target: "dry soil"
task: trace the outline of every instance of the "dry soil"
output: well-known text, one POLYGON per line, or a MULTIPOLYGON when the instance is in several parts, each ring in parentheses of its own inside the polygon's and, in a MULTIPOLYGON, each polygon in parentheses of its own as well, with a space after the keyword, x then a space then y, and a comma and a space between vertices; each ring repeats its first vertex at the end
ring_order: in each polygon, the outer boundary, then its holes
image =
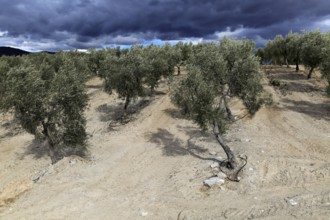
MULTIPOLYGON (((276 88, 268 86, 268 79, 264 80, 265 87, 273 96, 273 104, 269 107, 263 107, 254 117, 245 117, 232 125, 225 138, 236 154, 244 154, 248 156, 248 163, 239 175, 241 179, 240 183, 227 181, 223 185, 210 188, 203 186, 203 180, 219 172, 216 168, 210 168, 213 158, 220 160, 226 159, 224 153, 211 134, 201 132, 197 125, 183 117, 178 110, 170 101, 169 95, 171 87, 166 80, 162 82, 154 97, 138 100, 129 110, 134 113, 130 122, 124 125, 114 122, 123 107, 123 102, 115 94, 109 95, 102 91, 102 81, 97 78, 90 80, 87 85, 90 103, 86 112, 90 154, 88 158, 82 158, 75 156, 65 158, 54 165, 50 165, 46 144, 34 141, 32 136, 21 130, 10 114, 0 115, 0 219, 186 219, 330 219, 330 99, 325 96, 325 82, 316 75, 310 80, 306 80, 306 74, 302 72, 295 73, 293 68, 266 66, 264 70, 265 74, 281 82, 281 86, 276 88)), ((231 104, 235 115, 244 115, 245 111, 240 102, 234 99, 231 104)))

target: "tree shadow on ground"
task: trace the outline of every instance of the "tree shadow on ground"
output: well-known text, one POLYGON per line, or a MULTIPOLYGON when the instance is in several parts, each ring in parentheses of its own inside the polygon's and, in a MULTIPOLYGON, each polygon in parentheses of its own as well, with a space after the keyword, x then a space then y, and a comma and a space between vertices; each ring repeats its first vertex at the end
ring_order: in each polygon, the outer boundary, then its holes
POLYGON ((169 108, 162 111, 164 112, 171 117, 175 119, 184 119, 186 118, 178 109, 174 108, 169 108))
POLYGON ((314 103, 306 101, 296 101, 288 99, 282 99, 282 102, 285 104, 283 108, 293 111, 305 114, 317 119, 321 119, 330 120, 330 102, 328 101, 324 103, 314 103))
POLYGON ((286 89, 289 91, 294 92, 308 92, 306 93, 313 92, 322 92, 322 88, 318 87, 319 86, 314 85, 311 83, 305 83, 289 82, 285 82, 286 86, 287 85, 286 89))
POLYGON ((169 156, 178 156, 191 155, 199 159, 203 160, 207 160, 219 162, 222 162, 216 159, 203 156, 208 150, 197 145, 191 142, 192 137, 187 141, 186 142, 178 138, 167 130, 165 129, 161 129, 159 128, 156 132, 150 135, 149 136, 149 142, 157 144, 157 146, 161 147, 164 155, 169 156))
POLYGON ((102 84, 92 84, 90 85, 86 85, 86 88, 95 89, 101 89, 105 86, 102 84))
POLYGON ((184 126, 178 125, 179 130, 184 132, 191 138, 198 138, 213 139, 214 136, 207 132, 203 132, 200 128, 191 126, 184 126))
MULTIPOLYGON (((23 153, 19 155, 19 159, 22 160, 27 156, 28 156, 32 155, 34 159, 40 159, 46 157, 50 157, 48 144, 46 140, 34 139, 26 148, 24 152, 23 153)), ((60 158, 65 157, 71 156, 75 155, 86 159, 90 157, 88 150, 87 151, 84 147, 83 149, 78 146, 74 147, 74 146, 70 147, 66 147, 62 146, 56 151, 56 156, 60 158)))
POLYGON ((190 154, 187 150, 187 146, 181 139, 177 138, 171 133, 168 130, 159 128, 157 132, 150 135, 149 141, 158 145, 162 147, 163 153, 164 155, 169 156, 178 156, 190 154))
POLYGON ((21 160, 25 158, 27 156, 32 155, 34 159, 39 159, 44 157, 48 157, 49 156, 49 152, 47 143, 46 141, 34 139, 26 148, 23 154, 19 155, 21 160))
POLYGON ((145 89, 145 92, 144 92, 146 96, 152 97, 155 96, 163 96, 167 94, 166 92, 158 90, 154 90, 152 91, 149 89, 145 89))
POLYGON ((274 79, 281 80, 285 80, 289 81, 294 80, 294 81, 299 80, 307 80, 307 78, 306 74, 299 72, 292 72, 276 73, 277 72, 271 74, 271 75, 274 79))
POLYGON ((3 134, 0 134, 0 139, 3 138, 7 137, 11 137, 19 134, 23 132, 24 131, 17 120, 13 119, 10 120, 0 125, 5 131, 3 134))
MULTIPOLYGON (((97 112, 101 113, 100 118, 102 122, 120 121, 124 115, 125 114, 124 107, 124 103, 120 103, 118 104, 111 104, 113 105, 103 104, 101 105, 96 108, 97 112)), ((150 105, 153 100, 152 98, 148 99, 142 99, 136 102, 129 105, 126 111, 126 116, 131 116, 138 113, 142 110, 149 105, 150 105)))

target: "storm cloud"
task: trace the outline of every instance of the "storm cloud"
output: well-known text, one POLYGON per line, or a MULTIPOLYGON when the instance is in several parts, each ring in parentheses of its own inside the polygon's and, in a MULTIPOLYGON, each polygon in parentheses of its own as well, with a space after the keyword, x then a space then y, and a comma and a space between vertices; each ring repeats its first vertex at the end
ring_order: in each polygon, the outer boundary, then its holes
POLYGON ((262 44, 277 34, 285 34, 289 31, 299 31, 303 29, 319 29, 326 31, 330 29, 330 0, 306 0, 302 1, 292 0, 209 0, 122 0, 118 1, 110 0, 73 0, 69 1, 63 0, 13 0, 9 1, 1 0, 0 17, 0 45, 15 46, 24 49, 35 50, 80 49, 95 47, 105 47, 115 45, 127 45, 157 41, 165 41, 190 40, 195 41, 216 40, 224 36, 241 37, 251 38, 262 44))

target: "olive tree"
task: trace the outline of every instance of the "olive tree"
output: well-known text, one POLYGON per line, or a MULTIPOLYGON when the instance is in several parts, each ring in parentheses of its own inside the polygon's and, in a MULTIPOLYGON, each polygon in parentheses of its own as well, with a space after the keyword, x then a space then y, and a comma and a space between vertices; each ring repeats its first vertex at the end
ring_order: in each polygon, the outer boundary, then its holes
POLYGON ((128 52, 124 54, 119 57, 115 56, 108 56, 108 59, 105 60, 109 62, 107 65, 108 67, 105 73, 107 79, 105 82, 106 92, 107 90, 110 94, 112 89, 116 90, 119 96, 125 98, 124 111, 126 111, 129 104, 130 104, 131 100, 144 95, 143 82, 143 78, 145 73, 146 67, 144 64, 143 53, 142 47, 138 46, 133 46, 128 52))
POLYGON ((5 59, 1 58, 0 59, 0 95, 1 93, 0 100, 0 106, 1 106, 5 97, 6 85, 7 87, 6 83, 7 73, 8 72, 10 68, 8 63, 5 59))
POLYGON ((151 90, 151 93, 153 93, 154 89, 158 84, 162 76, 167 77, 169 74, 168 69, 168 59, 165 52, 164 48, 159 47, 157 46, 151 45, 143 50, 143 63, 145 71, 144 74, 144 80, 145 84, 149 86, 151 90))
POLYGON ((299 70, 299 65, 301 61, 302 42, 302 35, 298 33, 294 33, 290 32, 286 37, 288 40, 287 39, 288 45, 288 49, 290 60, 291 60, 295 63, 296 67, 296 72, 300 71, 299 70))
POLYGON ((58 54, 53 57, 61 65, 56 67, 54 64, 47 64, 48 61, 41 60, 37 63, 33 62, 33 59, 25 58, 21 65, 13 67, 8 71, 6 81, 7 86, 5 92, 6 98, 0 108, 7 111, 12 110, 23 128, 28 132, 39 138, 47 139, 49 150, 49 154, 53 164, 68 154, 84 153, 86 150, 86 136, 85 126, 86 122, 83 113, 88 101, 88 97, 85 91, 84 82, 84 77, 81 76, 73 61, 65 54, 58 54))
POLYGON ((173 102, 182 109, 183 113, 192 119, 204 130, 211 127, 216 139, 227 155, 226 167, 237 172, 238 166, 237 157, 232 150, 227 144, 223 138, 223 136, 229 124, 233 122, 226 98, 235 96, 241 99, 246 107, 249 113, 253 114, 259 109, 263 102, 262 94, 263 90, 260 81, 259 59, 254 54, 254 44, 250 41, 240 41, 225 39, 218 44, 207 44, 200 47, 191 58, 187 67, 188 71, 187 77, 179 83, 172 96, 173 102))
POLYGON ((6 93, 8 89, 8 82, 7 84, 8 73, 10 69, 15 67, 21 65, 23 59, 21 57, 7 56, 4 56, 0 57, 0 95, 0 112, 4 110, 4 106, 7 98, 6 93))
POLYGON ((192 53, 192 47, 193 47, 192 43, 186 43, 179 41, 175 46, 174 44, 173 51, 174 58, 179 76, 181 73, 181 66, 184 65, 185 65, 192 53))
POLYGON ((162 49, 164 52, 167 64, 167 71, 166 76, 168 77, 173 75, 175 70, 175 66, 176 66, 180 56, 177 49, 174 48, 171 44, 167 42, 163 47, 162 45, 162 49))
POLYGON ((315 68, 319 67, 322 62, 324 57, 322 53, 322 49, 326 46, 326 42, 324 38, 324 37, 320 31, 313 31, 309 32, 305 32, 302 37, 302 52, 301 50, 302 61, 304 65, 310 68, 307 78, 308 79, 310 79, 315 68))
POLYGON ((88 67, 93 74, 99 76, 102 65, 106 57, 106 50, 102 49, 103 50, 90 49, 85 56, 86 62, 88 67))
POLYGON ((330 32, 329 32, 327 33, 326 33, 324 37, 325 37, 325 46, 321 52, 323 56, 322 62, 320 67, 322 75, 327 81, 328 82, 327 91, 326 91, 328 96, 330 96, 330 32))
POLYGON ((288 53, 285 40, 282 35, 276 35, 276 37, 272 40, 269 41, 266 45, 264 49, 265 49, 265 57, 270 60, 273 64, 277 65, 278 64, 282 65, 284 63, 288 65, 288 53))

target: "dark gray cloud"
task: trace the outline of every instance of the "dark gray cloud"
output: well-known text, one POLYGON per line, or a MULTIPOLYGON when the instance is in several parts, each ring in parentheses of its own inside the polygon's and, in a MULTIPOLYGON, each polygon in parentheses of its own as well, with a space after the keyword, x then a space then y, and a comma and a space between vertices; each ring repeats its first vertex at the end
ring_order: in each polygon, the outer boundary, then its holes
POLYGON ((324 0, 213 0, 122 0, 118 1, 110 0, 33 0, 0 0, 1 5, 0 12, 0 43, 15 44, 22 47, 36 46, 40 49, 62 49, 100 47, 115 44, 129 44, 140 43, 155 39, 165 40, 192 39, 215 39, 225 35, 251 38, 263 41, 272 38, 276 34, 285 34, 290 30, 297 31, 304 29, 320 28, 326 30, 330 28, 330 0, 324 0))

